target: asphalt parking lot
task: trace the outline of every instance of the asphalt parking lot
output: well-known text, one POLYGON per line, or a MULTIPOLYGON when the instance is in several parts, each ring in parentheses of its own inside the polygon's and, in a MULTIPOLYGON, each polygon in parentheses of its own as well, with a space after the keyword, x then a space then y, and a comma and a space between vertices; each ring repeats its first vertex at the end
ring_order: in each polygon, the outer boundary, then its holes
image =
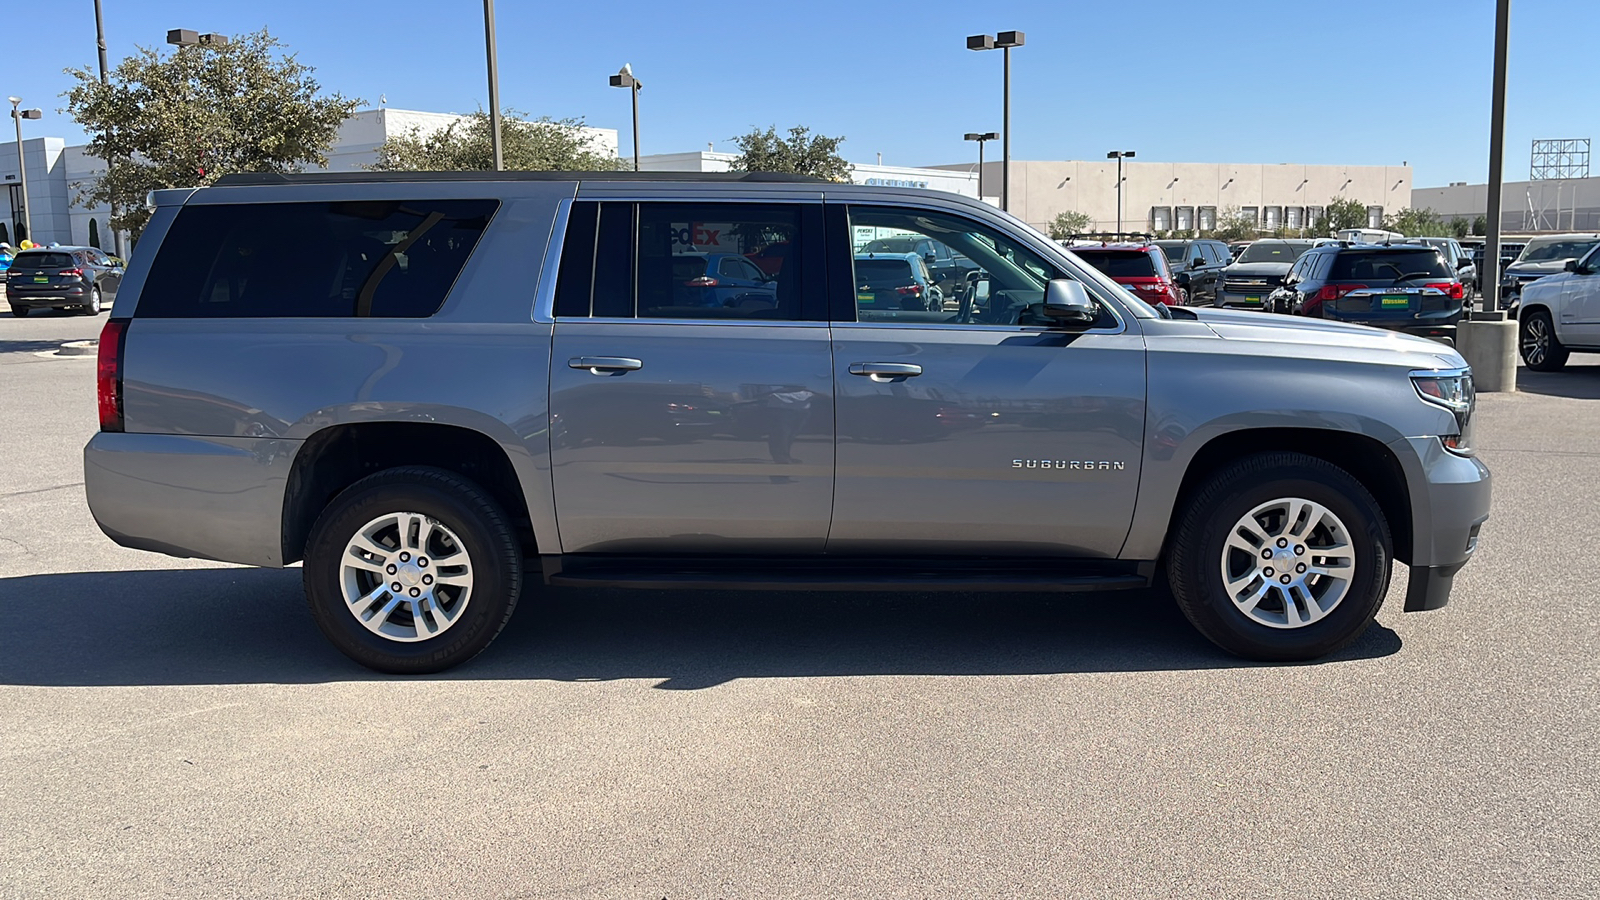
POLYGON ((84 504, 79 450, 95 429, 93 358, 49 358, 59 342, 97 335, 102 319, 39 313, 21 320, 0 315, 0 459, 0 897, 291 896, 698 898, 731 897, 1600 897, 1600 599, 1600 556, 1585 549, 1600 527, 1600 367, 1579 356, 1566 374, 1522 373, 1522 393, 1481 397, 1478 444, 1495 477, 1495 510, 1446 610, 1401 614, 1402 566, 1379 622, 1350 650, 1314 666, 1245 664, 1214 651, 1161 596, 721 594, 536 590, 487 654, 448 675, 410 680, 377 676, 344 659, 319 635, 305 610, 297 570, 257 570, 122 550, 100 535, 84 504))

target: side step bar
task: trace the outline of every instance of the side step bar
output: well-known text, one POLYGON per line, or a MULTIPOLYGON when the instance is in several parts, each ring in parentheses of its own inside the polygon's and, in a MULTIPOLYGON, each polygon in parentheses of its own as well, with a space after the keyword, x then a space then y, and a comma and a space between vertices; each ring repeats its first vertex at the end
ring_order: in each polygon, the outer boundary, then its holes
POLYGON ((939 560, 764 560, 734 557, 712 560, 657 558, 606 558, 548 555, 541 558, 546 583, 553 586, 686 590, 868 591, 1073 592, 1139 589, 1150 586, 1155 564, 1093 560, 1061 560, 1045 565, 1036 560, 1018 561, 975 560, 964 563, 939 560))

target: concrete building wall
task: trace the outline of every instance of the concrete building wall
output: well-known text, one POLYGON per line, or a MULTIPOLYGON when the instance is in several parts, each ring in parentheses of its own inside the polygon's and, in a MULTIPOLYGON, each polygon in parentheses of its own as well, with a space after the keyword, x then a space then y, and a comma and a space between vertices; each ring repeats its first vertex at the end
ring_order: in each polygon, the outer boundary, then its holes
MULTIPOLYGON (((1408 166, 1331 166, 1317 165, 1141 162, 1123 162, 1124 193, 1122 231, 1193 230, 1201 224, 1202 209, 1219 218, 1228 208, 1254 209, 1262 227, 1300 227, 1308 223, 1308 208, 1325 207, 1334 197, 1354 199, 1380 216, 1407 207, 1411 201, 1412 172, 1408 166), (1158 208, 1165 211, 1159 223, 1152 212, 1158 208), (1179 214, 1188 209, 1186 224, 1179 214)), ((1011 161, 1011 213, 1044 230, 1059 212, 1074 210, 1090 216, 1093 230, 1110 231, 1117 227, 1117 165, 1115 160, 1067 161, 1011 161)), ((985 194, 998 194, 1002 168, 1000 162, 985 162, 985 194)), ((939 166, 944 169, 973 169, 973 164, 939 166)))
MULTIPOLYGON (((1502 185, 1502 230, 1518 232, 1600 231, 1600 177, 1560 181, 1507 182, 1502 185)), ((1487 212, 1488 184, 1463 184, 1440 187, 1417 188, 1412 191, 1412 207, 1431 209, 1447 218, 1459 217, 1471 220, 1487 212)))
MULTIPOLYGON (((68 234, 70 219, 70 196, 66 188, 62 158, 65 147, 63 139, 51 137, 25 138, 22 143, 27 172, 28 201, 31 205, 30 218, 33 229, 33 239, 42 243, 65 240, 60 235, 68 234)), ((0 193, 0 221, 4 221, 12 244, 18 242, 18 230, 15 224, 22 216, 12 206, 10 185, 20 185, 17 145, 15 140, 0 145, 0 183, 6 186, 0 193)))

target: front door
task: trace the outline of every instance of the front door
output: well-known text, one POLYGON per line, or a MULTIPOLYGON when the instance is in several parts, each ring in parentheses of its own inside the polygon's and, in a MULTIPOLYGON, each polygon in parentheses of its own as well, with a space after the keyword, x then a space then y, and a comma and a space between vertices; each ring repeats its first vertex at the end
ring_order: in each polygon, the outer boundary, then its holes
POLYGON ((833 329, 838 441, 834 514, 828 545, 829 554, 1115 557, 1129 530, 1139 476, 1145 407, 1145 345, 1134 321, 1108 313, 1089 331, 1068 332, 1030 324, 1026 307, 1042 300, 1047 279, 1069 275, 997 229, 958 216, 856 204, 840 237, 911 230, 943 242, 983 267, 983 276, 942 310, 897 310, 862 302, 851 322, 836 322, 833 329))
POLYGON ((611 202, 573 204, 557 289, 550 386, 552 476, 562 550, 567 553, 800 554, 822 552, 833 500, 833 412, 831 356, 822 285, 820 204, 680 204, 611 202), (778 242, 789 242, 788 253, 765 256, 772 273, 738 264, 778 242), (724 271, 754 283, 748 291, 721 292, 724 271))

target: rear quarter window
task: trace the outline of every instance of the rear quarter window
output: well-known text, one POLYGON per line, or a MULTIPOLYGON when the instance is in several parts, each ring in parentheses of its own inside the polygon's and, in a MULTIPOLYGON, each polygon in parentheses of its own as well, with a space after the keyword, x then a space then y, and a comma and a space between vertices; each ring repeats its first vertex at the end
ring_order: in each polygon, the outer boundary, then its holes
POLYGON ((497 200, 401 200, 203 205, 181 209, 152 262, 137 308, 138 316, 175 318, 244 317, 427 317, 437 312, 498 207, 497 200))

